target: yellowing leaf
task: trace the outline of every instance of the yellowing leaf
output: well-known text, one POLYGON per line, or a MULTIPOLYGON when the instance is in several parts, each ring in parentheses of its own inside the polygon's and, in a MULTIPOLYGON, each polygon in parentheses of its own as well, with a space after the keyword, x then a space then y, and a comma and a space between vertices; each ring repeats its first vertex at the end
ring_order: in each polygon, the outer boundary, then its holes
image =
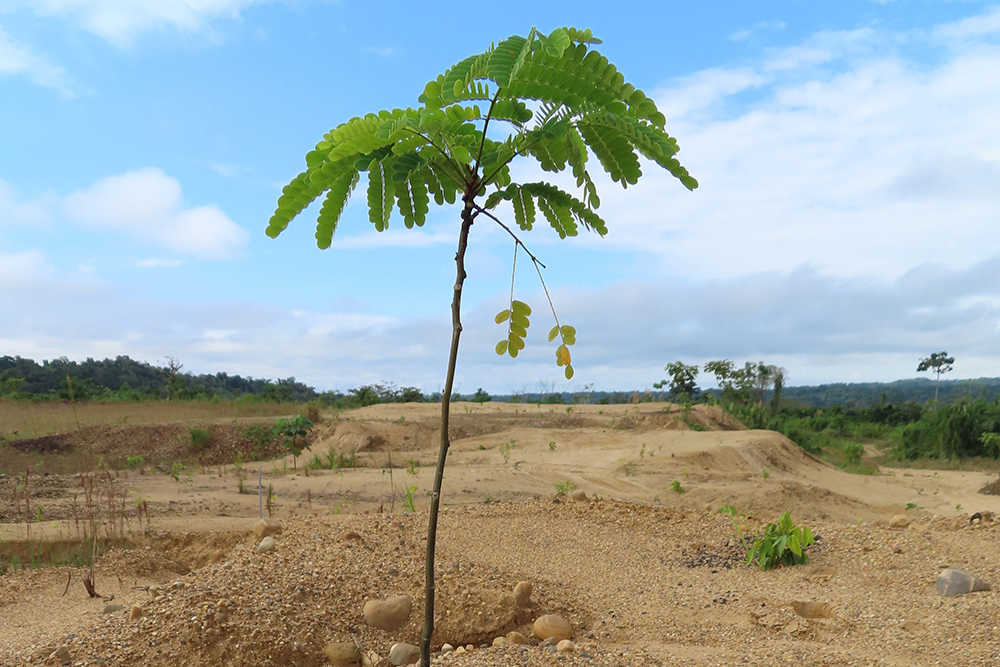
POLYGON ((510 317, 511 313, 509 310, 504 310, 496 315, 495 320, 496 324, 500 324, 507 320, 510 317))

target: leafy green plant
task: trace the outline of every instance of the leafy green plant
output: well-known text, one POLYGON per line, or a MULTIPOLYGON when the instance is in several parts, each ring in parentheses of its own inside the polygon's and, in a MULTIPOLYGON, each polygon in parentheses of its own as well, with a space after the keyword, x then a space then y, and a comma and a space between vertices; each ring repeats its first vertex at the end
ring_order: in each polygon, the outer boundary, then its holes
POLYGON ((908 510, 916 508, 918 506, 914 503, 907 503, 904 511, 908 511, 908 510))
POLYGON ((179 476, 183 469, 183 465, 179 462, 173 462, 171 469, 169 474, 174 480, 178 482, 180 481, 179 476))
POLYGON ((274 505, 276 500, 276 495, 272 484, 269 484, 268 486, 265 503, 269 518, 272 518, 273 514, 272 514, 274 505))
POLYGON ((567 479, 567 480, 555 484, 555 487, 558 494, 567 495, 571 493, 577 489, 577 485, 572 481, 567 479))
POLYGON ((762 478, 766 480, 767 479, 769 478, 769 472, 766 468, 762 468, 761 470, 762 478))
POLYGON ((744 539, 743 525, 740 520, 745 518, 746 514, 739 512, 732 504, 725 504, 716 511, 720 514, 725 514, 730 517, 733 527, 738 536, 741 543, 744 539))
POLYGON ((499 447, 500 454, 503 458, 505 463, 508 463, 511 450, 516 447, 516 440, 510 440, 509 442, 501 443, 499 447))
POLYGON ((190 448, 193 452, 198 453, 202 452, 210 447, 212 440, 212 434, 208 429, 199 427, 193 427, 189 429, 190 443, 190 448))
POLYGON ((401 497, 404 510, 405 513, 415 513, 416 510, 413 495, 418 489, 416 486, 406 486, 405 492, 401 493, 401 497))
POLYGON ((796 527, 789 511, 782 515, 777 523, 769 523, 765 528, 763 535, 758 538, 748 553, 747 563, 751 564, 755 562, 763 569, 808 563, 809 559, 805 549, 814 543, 814 537, 811 529, 807 526, 796 527))
POLYGON ((550 451, 555 451, 556 449, 556 442, 551 440, 548 446, 550 451))
POLYGON ((686 491, 678 480, 675 480, 671 482, 670 486, 673 491, 677 493, 685 493, 686 491))
POLYGON ((130 455, 126 457, 126 464, 129 469, 133 470, 142 466, 145 464, 145 460, 143 456, 139 455, 130 455))
POLYGON ((293 468, 297 470, 297 457, 310 446, 303 441, 313 427, 313 423, 306 415, 301 414, 291 418, 285 418, 279 419, 274 428, 275 434, 285 438, 283 444, 286 450, 293 455, 293 468))
MULTIPOLYGON (((365 173, 369 218, 378 232, 386 231, 394 204, 408 229, 425 224, 431 196, 437 204, 461 202, 455 282, 452 294, 452 335, 441 409, 441 441, 428 521, 425 618, 420 662, 429 666, 434 620, 434 555, 441 486, 449 445, 449 418, 461 331, 461 294, 466 276, 465 259, 471 227, 480 215, 499 224, 514 242, 514 273, 518 250, 529 256, 540 278, 542 265, 513 230, 494 213, 506 201, 513 209, 514 221, 523 233, 533 229, 537 210, 562 238, 577 236, 580 225, 603 236, 607 226, 596 210, 601 203, 587 163, 592 154, 614 182, 627 186, 637 183, 642 172, 640 157, 667 170, 691 190, 698 185, 676 159, 677 143, 664 129, 666 119, 654 102, 630 84, 592 45, 599 43, 589 30, 558 28, 547 34, 532 29, 527 37, 514 35, 458 63, 426 85, 417 108, 397 109, 354 118, 328 132, 306 157, 306 170, 286 185, 266 232, 276 238, 299 213, 325 192, 315 235, 320 248, 329 248, 345 205, 365 173), (548 172, 571 170, 582 199, 547 182, 513 183, 510 166, 516 157, 532 157, 548 172)), ((497 324, 507 324, 506 336, 496 345, 496 353, 516 357, 523 348, 532 309, 513 297, 513 281, 509 306, 495 317, 497 324)), ((555 324, 548 336, 550 343, 559 337, 555 361, 569 380, 574 375, 569 348, 576 342, 576 329, 560 322, 542 281, 555 324)))
POLYGON ((408 474, 416 476, 420 467, 420 462, 416 459, 409 459, 407 463, 407 467, 406 472, 408 474))

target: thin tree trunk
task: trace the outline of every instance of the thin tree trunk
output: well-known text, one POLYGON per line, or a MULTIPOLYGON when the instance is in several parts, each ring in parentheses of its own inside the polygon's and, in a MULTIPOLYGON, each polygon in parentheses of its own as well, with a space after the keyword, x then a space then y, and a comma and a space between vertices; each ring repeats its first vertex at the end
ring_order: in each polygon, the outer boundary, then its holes
POLYGON ((452 304, 452 320, 453 328, 447 375, 442 397, 441 435, 440 446, 432 494, 428 524, 426 565, 425 576, 425 613, 423 634, 421 646, 421 664, 425 667, 430 667, 430 648, 434 625, 435 576, 434 571, 437 523, 443 475, 450 442, 449 434, 450 401, 452 392, 461 332, 461 296, 466 273, 464 267, 464 260, 470 228, 473 223, 472 202, 478 188, 470 189, 464 197, 465 205, 462 214, 462 222, 457 253, 455 257, 456 265, 456 280, 452 304))

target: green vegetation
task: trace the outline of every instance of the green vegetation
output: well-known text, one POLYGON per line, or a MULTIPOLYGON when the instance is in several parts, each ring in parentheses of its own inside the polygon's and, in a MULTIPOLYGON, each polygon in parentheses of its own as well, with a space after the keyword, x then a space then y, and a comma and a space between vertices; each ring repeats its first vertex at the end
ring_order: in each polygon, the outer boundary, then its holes
POLYGON ((565 481, 556 483, 555 487, 558 494, 567 495, 571 493, 577 489, 577 485, 572 481, 567 479, 565 481))
POLYGON ((810 562, 804 550, 815 542, 811 529, 806 526, 796 527, 789 512, 785 512, 777 523, 768 523, 763 534, 758 538, 748 553, 747 563, 751 564, 756 561, 761 568, 766 570, 779 566, 790 566, 810 562))
POLYGON ((686 491, 678 480, 673 480, 670 485, 671 489, 676 493, 685 493, 686 491))
POLYGON ((192 452, 197 453, 203 452, 210 447, 212 440, 212 434, 208 429, 199 427, 193 427, 189 429, 190 442, 189 445, 192 452))
POLYGON ((303 450, 310 446, 304 440, 313 426, 313 422, 304 415, 300 414, 295 417, 279 419, 273 430, 276 435, 284 437, 283 447, 293 455, 293 468, 297 470, 297 459, 301 454, 303 450))

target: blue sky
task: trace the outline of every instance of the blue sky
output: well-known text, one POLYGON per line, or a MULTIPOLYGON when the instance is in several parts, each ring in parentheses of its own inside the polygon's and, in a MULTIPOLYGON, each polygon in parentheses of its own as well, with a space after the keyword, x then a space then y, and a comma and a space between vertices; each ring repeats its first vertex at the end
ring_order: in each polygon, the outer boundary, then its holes
POLYGON ((362 198, 349 206, 330 251, 315 249, 313 209, 274 241, 262 233, 282 185, 301 170, 305 154, 327 130, 352 116, 415 103, 423 85, 451 64, 511 34, 566 25, 591 28, 627 79, 656 99, 681 147, 680 158, 702 185, 693 194, 648 165, 638 188, 602 184, 602 209, 610 234, 562 241, 541 227, 526 239, 548 268, 545 275, 562 320, 578 328, 574 380, 566 382, 552 361, 543 297, 531 272, 518 272, 517 293, 537 311, 526 349, 516 361, 492 353, 502 333, 492 320, 508 291, 512 248, 500 231, 478 224, 471 239, 458 389, 505 393, 555 381, 563 390, 648 388, 672 360, 757 359, 786 366, 793 384, 914 377, 918 359, 945 348, 958 359, 953 377, 1000 376, 1000 238, 1000 6, 977 2, 630 3, 626 12, 598 2, 503 3, 504 16, 475 16, 469 3, 363 3, 295 0, 0 0, 0 353, 35 358, 129 356, 154 363, 176 356, 192 371, 295 378, 326 390, 386 380, 434 391, 443 386, 458 211, 440 208, 422 230, 407 231, 396 218, 385 235, 373 232, 362 198))

